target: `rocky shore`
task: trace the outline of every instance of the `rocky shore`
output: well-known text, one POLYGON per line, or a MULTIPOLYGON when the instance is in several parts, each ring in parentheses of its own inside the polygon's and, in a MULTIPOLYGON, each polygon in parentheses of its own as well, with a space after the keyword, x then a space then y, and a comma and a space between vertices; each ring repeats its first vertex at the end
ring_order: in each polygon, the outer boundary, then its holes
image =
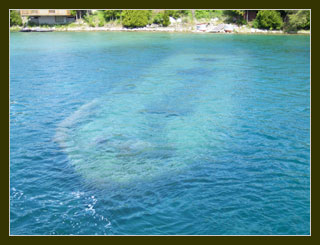
MULTIPOLYGON (((192 26, 193 25, 179 25, 164 27, 160 27, 155 25, 151 25, 141 28, 127 28, 120 26, 112 26, 96 27, 92 27, 84 25, 77 26, 63 26, 55 27, 57 26, 35 27, 14 27, 10 28, 11 31, 34 32, 53 32, 51 31, 60 32, 69 32, 92 31, 111 31, 142 32, 168 32, 172 33, 176 32, 181 33, 230 33, 249 34, 253 33, 270 34, 287 34, 281 30, 266 30, 251 28, 247 26, 228 25, 228 32, 225 28, 215 31, 214 27, 212 28, 208 27, 207 29, 203 30, 197 30, 196 25, 192 26)), ((298 31, 297 34, 310 34, 310 31, 298 31)))

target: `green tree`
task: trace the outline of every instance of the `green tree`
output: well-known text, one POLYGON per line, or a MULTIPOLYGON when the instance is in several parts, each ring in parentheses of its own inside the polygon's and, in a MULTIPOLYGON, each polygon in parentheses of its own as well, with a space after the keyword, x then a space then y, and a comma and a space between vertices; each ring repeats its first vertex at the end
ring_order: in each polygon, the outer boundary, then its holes
POLYGON ((120 18, 121 16, 121 14, 122 10, 107 10, 103 11, 104 13, 104 17, 106 21, 115 20, 120 18))
POLYGON ((165 11, 163 15, 163 20, 162 24, 164 27, 168 27, 166 26, 170 25, 170 21, 168 13, 165 11))
POLYGON ((175 19, 180 18, 186 16, 192 15, 192 11, 188 10, 166 10, 166 11, 168 15, 169 16, 175 18, 175 19))
POLYGON ((105 15, 104 11, 100 10, 98 10, 96 14, 96 21, 98 22, 98 26, 101 27, 105 25, 105 15))
POLYGON ((77 19, 81 19, 83 17, 81 16, 86 16, 87 12, 86 10, 72 10, 70 11, 72 16, 73 16, 77 19))
POLYGON ((289 13, 288 14, 286 20, 285 26, 284 27, 285 31, 289 32, 290 31, 296 31, 302 29, 310 29, 310 11, 308 10, 298 10, 300 11, 296 11, 289 13))
POLYGON ((163 13, 160 12, 156 14, 153 18, 153 23, 158 24, 162 24, 163 20, 163 13))
POLYGON ((230 23, 245 24, 246 22, 244 18, 245 11, 243 10, 226 10, 223 13, 225 17, 226 15, 226 21, 230 23))
POLYGON ((159 24, 165 27, 169 25, 170 23, 170 21, 169 16, 167 11, 161 11, 163 12, 158 12, 153 18, 152 23, 159 24))
POLYGON ((13 25, 22 26, 22 19, 20 15, 19 11, 14 10, 10 10, 10 26, 15 26, 13 25))
POLYGON ((143 27, 147 25, 150 17, 150 11, 144 10, 124 10, 122 13, 122 25, 128 28, 141 27, 143 27))
POLYGON ((281 29, 283 25, 283 21, 281 17, 280 12, 273 10, 260 10, 257 15, 255 20, 254 21, 253 26, 256 28, 275 30, 279 30, 281 29))
POLYGON ((105 15, 104 11, 100 10, 97 11, 91 14, 89 13, 86 14, 83 19, 84 19, 87 24, 91 27, 97 27, 97 26, 101 27, 105 25, 105 15))
POLYGON ((196 19, 209 19, 213 16, 214 10, 195 10, 195 15, 196 19))
POLYGON ((76 17, 77 15, 77 11, 75 10, 71 10, 70 13, 72 16, 76 17))
POLYGON ((87 24, 91 27, 96 27, 96 25, 94 15, 86 14, 83 18, 86 23, 89 23, 87 24))

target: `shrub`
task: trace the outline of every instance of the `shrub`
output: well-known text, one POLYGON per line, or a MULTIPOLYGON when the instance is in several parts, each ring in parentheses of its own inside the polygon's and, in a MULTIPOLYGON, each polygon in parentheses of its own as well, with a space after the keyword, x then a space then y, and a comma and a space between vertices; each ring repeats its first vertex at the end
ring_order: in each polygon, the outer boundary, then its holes
POLYGON ((88 23, 89 26, 91 27, 95 27, 96 25, 94 21, 94 16, 92 15, 85 15, 84 18, 85 22, 88 23))
POLYGON ((103 27, 105 24, 106 23, 102 20, 100 20, 98 24, 99 27, 103 27))
POLYGON ((104 11, 97 11, 96 13, 92 14, 88 14, 84 16, 84 19, 87 24, 91 27, 95 27, 97 26, 101 27, 105 25, 104 11))
POLYGON ((122 12, 123 19, 122 20, 123 27, 124 26, 130 28, 139 27, 143 27, 147 25, 148 23, 149 18, 150 14, 150 11, 144 10, 126 10, 122 12))
POLYGON ((280 13, 274 10, 260 10, 257 15, 255 21, 254 19, 253 26, 256 28, 267 29, 274 30, 274 29, 278 30, 282 28, 283 24, 283 22, 280 13))
POLYGON ((22 19, 19 12, 15 10, 10 10, 10 26, 22 26, 22 19))
POLYGON ((252 27, 255 28, 259 28, 259 25, 257 20, 255 18, 252 22, 252 27))

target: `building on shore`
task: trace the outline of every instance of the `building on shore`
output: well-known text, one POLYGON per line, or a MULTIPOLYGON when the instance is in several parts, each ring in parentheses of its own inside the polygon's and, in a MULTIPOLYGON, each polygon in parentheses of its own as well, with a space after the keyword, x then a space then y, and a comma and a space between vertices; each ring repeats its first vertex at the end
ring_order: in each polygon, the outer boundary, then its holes
POLYGON ((20 14, 24 21, 24 22, 33 23, 38 25, 45 24, 53 25, 54 24, 66 24, 75 21, 75 17, 71 15, 71 11, 69 10, 53 9, 39 9, 37 10, 20 10, 20 14))
POLYGON ((245 9, 244 18, 247 22, 252 21, 255 19, 258 12, 258 10, 246 10, 245 9))

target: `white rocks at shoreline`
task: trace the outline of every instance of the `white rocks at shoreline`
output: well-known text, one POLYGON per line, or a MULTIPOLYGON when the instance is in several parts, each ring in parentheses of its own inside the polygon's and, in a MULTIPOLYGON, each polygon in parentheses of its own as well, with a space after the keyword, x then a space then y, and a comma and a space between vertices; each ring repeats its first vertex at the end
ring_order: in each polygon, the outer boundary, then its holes
POLYGON ((60 30, 62 29, 56 29, 56 31, 121 31, 136 32, 140 31, 157 32, 185 32, 189 31, 189 33, 192 29, 189 27, 190 28, 172 27, 173 26, 166 27, 162 27, 150 26, 139 28, 130 28, 118 27, 114 27, 70 27, 60 30))
MULTIPOLYGON (((230 33, 249 34, 285 34, 285 32, 281 30, 265 30, 253 28, 246 26, 238 26, 233 24, 225 25, 227 24, 213 25, 208 25, 208 27, 205 31, 201 30, 197 30, 195 26, 186 26, 179 24, 171 25, 167 27, 163 27, 156 25, 152 24, 145 27, 139 28, 127 28, 120 26, 91 27, 83 25, 79 26, 54 27, 39 27, 19 28, 15 27, 14 31, 37 32, 45 32, 49 31, 62 32, 67 32, 90 31, 114 31, 137 32, 177 32, 202 33, 226 33, 226 31, 230 33), (223 28, 216 28, 222 25, 223 25, 223 28)), ((299 31, 298 34, 310 34, 310 31, 299 31)))

